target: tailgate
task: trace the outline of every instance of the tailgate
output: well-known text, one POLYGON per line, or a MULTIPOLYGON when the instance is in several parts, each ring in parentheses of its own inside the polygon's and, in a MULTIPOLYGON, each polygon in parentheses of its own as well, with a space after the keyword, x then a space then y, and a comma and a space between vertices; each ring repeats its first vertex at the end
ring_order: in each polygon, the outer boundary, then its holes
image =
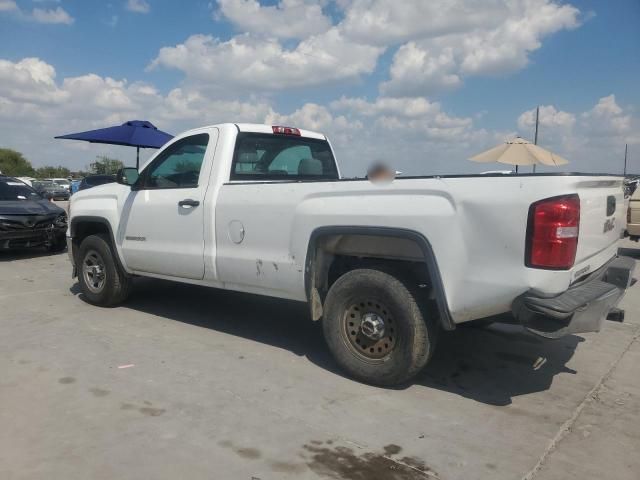
POLYGON ((576 181, 576 190, 580 198, 580 215, 579 238, 574 271, 574 278, 598 269, 616 253, 618 241, 621 237, 621 232, 625 229, 626 217, 622 184, 622 178, 604 178, 598 179, 584 179, 576 181))

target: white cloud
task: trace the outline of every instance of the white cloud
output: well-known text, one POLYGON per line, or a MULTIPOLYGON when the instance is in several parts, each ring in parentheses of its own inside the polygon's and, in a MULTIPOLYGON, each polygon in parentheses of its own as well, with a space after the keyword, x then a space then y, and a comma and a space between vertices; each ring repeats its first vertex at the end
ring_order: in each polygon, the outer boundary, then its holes
POLYGON ((375 72, 380 56, 388 49, 395 49, 388 80, 379 86, 383 96, 421 96, 461 86, 465 77, 473 75, 499 75, 524 68, 528 63, 530 53, 540 48, 545 37, 558 31, 578 27, 580 13, 575 7, 552 0, 429 0, 345 0, 335 3, 345 15, 336 22, 321 10, 329 1, 281 0, 276 5, 265 5, 256 0, 219 0, 216 15, 230 21, 242 33, 229 39, 220 39, 207 35, 193 35, 179 45, 161 48, 151 67, 175 68, 184 72, 186 84, 212 84, 235 91, 276 90, 292 87, 310 87, 348 79, 357 79, 375 72))
POLYGON ((440 174, 464 171, 469 172, 478 171, 477 166, 466 160, 472 151, 490 144, 492 140, 491 135, 482 129, 478 129, 471 118, 454 116, 444 111, 440 104, 420 97, 412 98, 402 98, 380 97, 372 101, 361 98, 343 97, 331 103, 331 110, 345 116, 347 132, 350 125, 360 125, 355 135, 348 141, 335 142, 334 145, 344 164, 342 169, 346 175, 362 175, 373 161, 383 161, 406 174, 440 174))
MULTIPOLYGON (((572 128, 576 121, 576 117, 574 114, 559 110, 556 109, 553 105, 545 106, 544 105, 539 107, 539 127, 547 127, 564 130, 572 128)), ((518 118, 518 127, 522 130, 530 129, 532 132, 535 126, 536 109, 532 109, 521 114, 518 118)))
POLYGON ((0 59, 0 97, 12 102, 26 102, 39 105, 46 104, 58 104, 67 100, 67 94, 58 88, 55 82, 55 69, 50 65, 36 58, 27 58, 15 63, 0 59))
POLYGON ((590 110, 582 114, 581 119, 581 123, 590 136, 601 137, 611 137, 621 140, 634 141, 640 132, 633 129, 632 124, 633 120, 632 116, 616 103, 614 94, 601 98, 595 106, 590 110), (636 136, 631 135, 636 132, 636 136))
MULTIPOLYGON (((482 24, 483 16, 477 17, 478 22, 475 27, 461 33, 454 32, 422 38, 402 45, 394 56, 390 72, 390 80, 381 85, 381 91, 386 94, 412 96, 460 86, 463 76, 476 75, 499 75, 524 68, 528 63, 530 53, 540 48, 544 37, 561 30, 574 28, 579 25, 579 10, 569 5, 559 5, 548 0, 515 0, 504 3, 504 10, 498 22, 487 20, 482 24)), ((471 2, 475 7, 482 8, 484 2, 471 2)))
POLYGON ((383 45, 398 44, 414 39, 436 37, 456 33, 468 32, 478 28, 496 28, 508 15, 508 2, 501 0, 407 0, 400 1, 392 0, 355 0, 344 5, 345 17, 341 26, 350 37, 364 43, 383 45))
MULTIPOLYGON (((20 150, 37 165, 62 163, 78 169, 85 166, 98 154, 109 154, 131 161, 135 155, 123 147, 93 146, 83 149, 72 142, 53 140, 55 135, 116 124, 135 118, 149 119, 163 130, 176 133, 198 126, 228 121, 282 124, 320 131, 329 135, 346 176, 362 175, 372 161, 383 160, 407 174, 435 174, 479 172, 489 167, 467 161, 468 157, 517 133, 484 130, 471 116, 457 116, 447 112, 441 104, 422 97, 395 97, 381 96, 372 100, 356 97, 342 97, 327 105, 309 102, 294 107, 291 112, 278 111, 270 100, 252 96, 233 99, 187 83, 164 94, 151 84, 104 77, 92 73, 58 80, 54 66, 36 58, 26 58, 17 62, 0 59, 0 145, 20 150)), ((571 161, 569 170, 586 171, 617 171, 623 144, 640 145, 640 121, 629 108, 619 104, 614 95, 602 98, 584 111, 570 112, 551 105, 541 106, 540 144, 565 156, 571 161)), ((531 137, 534 111, 529 110, 513 120, 525 137, 531 137)))
POLYGON ((149 3, 145 0, 128 0, 126 5, 126 9, 132 12, 145 14, 150 12, 150 7, 149 3))
POLYGON ((423 48, 411 41, 401 47, 395 54, 390 70, 391 80, 381 85, 381 91, 392 94, 399 95, 430 94, 442 90, 451 89, 459 86, 463 83, 458 70, 458 62, 453 48, 443 48, 436 52, 432 52, 423 48))
MULTIPOLYGON (((63 24, 70 25, 74 23, 75 19, 65 10, 61 7, 51 8, 52 9, 42 8, 34 8, 31 12, 23 11, 14 0, 0 0, 0 13, 5 12, 13 13, 15 18, 27 21, 32 21, 45 24, 63 24)), ((33 0, 37 3, 43 3, 45 0, 33 0)), ((56 0, 50 0, 51 1, 57 3, 59 2, 56 0)))
POLYGON ((256 0, 218 0, 221 14, 243 32, 249 32, 268 37, 289 38, 304 38, 325 32, 332 26, 331 20, 323 14, 321 6, 317 1, 307 0, 281 0, 277 5, 269 6, 263 6, 256 0))
POLYGON ((316 131, 323 133, 329 137, 333 144, 334 148, 343 149, 353 144, 357 139, 362 138, 363 123, 357 120, 349 119, 342 115, 336 115, 324 106, 314 103, 306 103, 290 114, 283 114, 272 111, 263 121, 268 124, 277 125, 289 125, 305 129, 316 131))
POLYGON ((93 160, 93 155, 111 152, 120 156, 126 156, 128 152, 117 147, 95 146, 90 150, 78 150, 72 143, 52 139, 55 135, 119 124, 134 118, 150 119, 161 129, 176 133, 199 126, 227 121, 250 122, 262 122, 273 113, 271 105, 263 101, 237 101, 212 98, 192 89, 175 88, 163 96, 153 85, 90 74, 57 80, 54 67, 37 58, 29 58, 16 62, 0 60, 0 145, 22 151, 36 165, 63 163, 79 169, 93 160))
POLYGON ((58 7, 54 9, 50 9, 34 8, 31 16, 33 20, 39 23, 52 24, 63 24, 70 25, 74 23, 75 19, 61 7, 58 7))
POLYGON ((408 98, 378 97, 375 101, 370 102, 362 98, 351 98, 344 97, 330 104, 333 109, 339 111, 347 111, 353 114, 365 117, 375 117, 390 125, 400 125, 405 129, 409 128, 427 131, 431 129, 452 129, 454 134, 461 133, 459 129, 465 129, 472 126, 472 119, 464 117, 453 117, 444 113, 439 102, 431 102, 423 97, 408 98))
POLYGON ((0 12, 14 11, 18 10, 18 6, 14 0, 0 0, 0 12))
MULTIPOLYGON (((574 150, 573 145, 577 143, 576 137, 574 131, 574 127, 576 123, 576 114, 560 110, 552 105, 541 105, 539 112, 539 128, 538 143, 542 146, 551 150, 564 153, 571 157, 570 153, 574 150)), ((517 124, 520 136, 534 142, 535 134, 535 126, 536 108, 524 112, 517 118, 517 124)))
MULTIPOLYGON (((638 132, 632 114, 617 103, 614 94, 600 98, 592 108, 584 112, 572 113, 559 110, 553 105, 540 107, 539 121, 541 137, 544 141, 557 144, 558 140, 569 141, 573 144, 578 138, 582 144, 593 143, 602 144, 604 138, 607 143, 632 142, 638 132)), ((532 137, 535 125, 535 108, 521 114, 518 119, 518 127, 522 133, 531 132, 522 136, 532 137)))
MULTIPOLYGON (((618 162, 624 150, 624 144, 640 145, 640 119, 634 117, 630 111, 617 103, 614 94, 599 99, 595 105, 586 111, 572 113, 560 110, 553 105, 540 107, 540 122, 538 144, 564 156, 571 162, 569 168, 574 171, 590 171, 619 172, 622 164, 618 162)), ((534 134, 535 118, 535 108, 520 115, 518 119, 518 127, 523 137, 532 139, 534 134)))
POLYGON ((280 90, 292 87, 312 86, 339 80, 353 79, 373 71, 378 57, 381 52, 381 48, 346 42, 337 28, 333 28, 326 32, 306 39, 290 50, 274 39, 262 39, 248 34, 236 36, 225 42, 207 35, 194 35, 175 47, 163 47, 149 68, 165 67, 178 69, 186 74, 187 82, 205 88, 221 90, 280 90))
MULTIPOLYGON (((355 127, 343 116, 335 116, 324 106, 313 103, 307 103, 292 113, 285 115, 274 112, 267 117, 266 122, 276 124, 290 124, 302 128, 317 131, 326 131, 330 128, 338 128, 355 127)), ((362 126, 357 123, 356 128, 362 126)))

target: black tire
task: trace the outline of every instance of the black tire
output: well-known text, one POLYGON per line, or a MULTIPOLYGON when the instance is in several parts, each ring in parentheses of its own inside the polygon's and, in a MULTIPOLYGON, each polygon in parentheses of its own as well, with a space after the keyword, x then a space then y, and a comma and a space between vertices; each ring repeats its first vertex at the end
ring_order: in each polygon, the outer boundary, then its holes
POLYGON ((420 372, 428 362, 435 347, 438 326, 434 320, 424 314, 415 294, 395 275, 379 270, 366 268, 350 271, 339 278, 330 288, 324 305, 323 328, 325 338, 329 348, 339 365, 354 378, 367 383, 382 386, 393 386, 404 383, 420 372), (379 341, 371 338, 362 327, 367 316, 377 322, 382 321, 384 336, 379 341))
POLYGON ((116 306, 126 300, 130 292, 132 283, 131 278, 120 267, 116 260, 107 236, 102 234, 88 236, 82 241, 77 256, 78 263, 77 268, 80 287, 84 297, 89 303, 99 306, 108 307, 116 306), (89 273, 89 269, 93 271, 93 274, 89 273), (93 269, 94 266, 99 268, 93 269))

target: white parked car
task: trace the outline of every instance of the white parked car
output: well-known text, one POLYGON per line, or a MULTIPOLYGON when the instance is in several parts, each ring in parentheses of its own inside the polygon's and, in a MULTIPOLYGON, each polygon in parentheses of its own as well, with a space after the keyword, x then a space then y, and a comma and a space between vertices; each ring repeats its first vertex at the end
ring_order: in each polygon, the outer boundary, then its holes
POLYGON ((126 300, 133 275, 146 276, 308 302, 312 319, 322 321, 327 344, 339 364, 354 377, 373 384, 392 385, 409 380, 429 362, 440 329, 452 330, 462 323, 507 313, 535 334, 553 338, 571 333, 597 331, 630 283, 634 260, 616 257, 625 218, 621 177, 602 175, 552 174, 488 176, 468 175, 399 178, 390 183, 373 183, 364 179, 341 179, 329 142, 323 134, 288 127, 241 124, 223 124, 191 130, 174 138, 138 171, 129 167, 118 174, 118 182, 79 192, 71 198, 69 249, 84 297, 95 305, 110 306, 126 300))
POLYGON ((32 177, 17 177, 15 178, 21 181, 27 185, 31 187, 33 186, 33 182, 36 181, 37 181, 37 179, 32 177))
POLYGON ((70 192, 71 184, 71 183, 68 179, 64 178, 52 178, 50 179, 46 179, 52 181, 66 190, 70 192))

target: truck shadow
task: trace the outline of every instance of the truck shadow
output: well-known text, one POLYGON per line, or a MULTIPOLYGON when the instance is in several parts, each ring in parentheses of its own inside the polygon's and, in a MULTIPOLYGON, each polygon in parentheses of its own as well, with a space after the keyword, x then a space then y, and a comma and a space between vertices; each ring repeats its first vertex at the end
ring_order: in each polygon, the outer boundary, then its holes
MULTIPOLYGON (((555 341, 545 341, 524 332, 520 327, 508 325, 495 325, 485 328, 459 328, 453 332, 443 332, 431 363, 421 375, 408 385, 398 388, 403 389, 415 385, 443 390, 492 405, 509 405, 513 397, 549 389, 555 375, 561 373, 576 373, 565 365, 583 338, 571 336, 555 341)), ((151 279, 137 279, 134 293, 123 307, 237 336, 286 350, 306 358, 315 365, 342 376, 325 344, 320 323, 311 321, 306 304, 259 296, 151 279)), ((78 294, 77 283, 71 291, 78 294)))
POLYGON ((49 252, 46 248, 34 247, 35 248, 10 250, 0 250, 0 263, 4 262, 17 261, 48 256, 67 255, 66 249, 60 252, 49 252))
POLYGON ((566 365, 573 355, 579 343, 585 341, 581 337, 572 335, 556 340, 545 340, 529 334, 517 325, 496 324, 482 329, 470 328, 459 328, 452 332, 443 332, 439 340, 436 352, 429 365, 425 370, 414 382, 428 387, 448 391, 484 403, 499 406, 509 405, 514 397, 526 394, 548 390, 555 376, 561 373, 577 374, 575 370, 570 369, 566 365))
POLYGON ((618 253, 619 255, 624 256, 630 257, 636 259, 640 259, 640 248, 619 248, 618 253))

